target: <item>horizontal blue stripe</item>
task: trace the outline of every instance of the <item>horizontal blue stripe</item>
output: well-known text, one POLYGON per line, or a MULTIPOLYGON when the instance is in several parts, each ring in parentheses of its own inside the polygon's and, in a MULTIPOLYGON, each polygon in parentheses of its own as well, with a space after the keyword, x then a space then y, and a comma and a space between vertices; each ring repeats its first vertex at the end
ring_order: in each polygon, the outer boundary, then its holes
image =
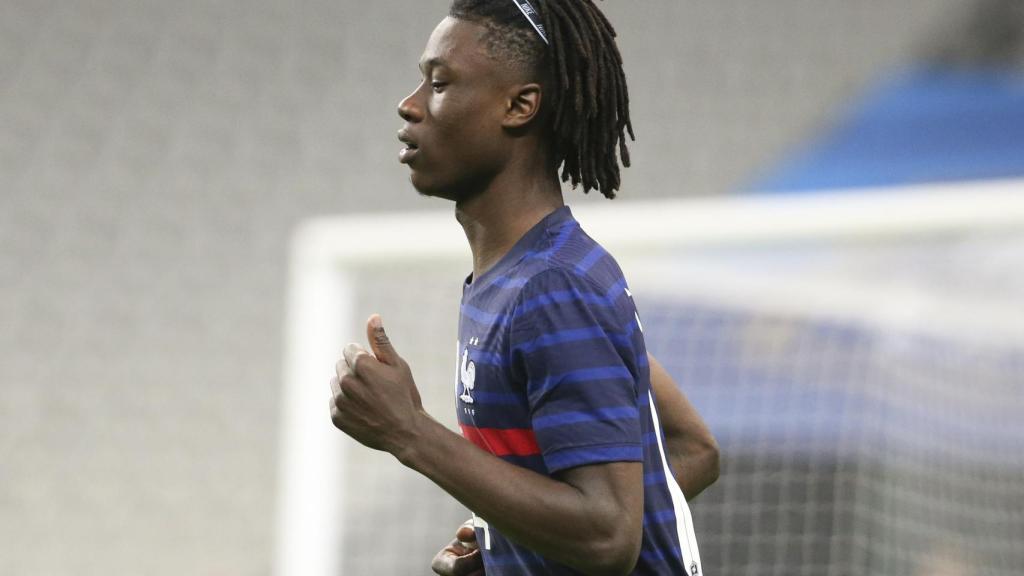
POLYGON ((642 447, 638 444, 635 445, 585 446, 574 448, 566 448, 550 454, 544 454, 544 459, 549 469, 553 472, 582 465, 620 461, 642 461, 643 457, 642 447))
POLYGON ((463 303, 461 307, 461 312, 462 316, 480 324, 505 324, 508 315, 503 313, 494 313, 479 309, 471 305, 463 303))
POLYGON ((575 266, 577 271, 581 273, 585 273, 607 253, 600 245, 595 245, 587 255, 575 266))
POLYGON ((644 474, 644 485, 647 486, 666 483, 666 478, 665 474, 663 470, 657 470, 644 474))
POLYGON ((530 341, 524 342, 515 346, 514 349, 526 354, 531 353, 539 348, 570 342, 592 339, 601 337, 605 335, 605 331, 599 326, 586 327, 588 328, 569 329, 542 335, 530 341))
MULTIPOLYGON (((545 306, 554 303, 562 303, 578 299, 584 302, 608 307, 612 307, 626 292, 627 283, 624 277, 620 277, 616 282, 607 288, 604 294, 587 291, 582 291, 575 286, 567 290, 553 290, 522 302, 516 315, 520 313, 530 311, 540 306, 545 306)), ((586 278, 575 278, 586 284, 592 283, 586 278)))
POLYGON ((526 354, 530 354, 538 349, 565 343, 607 338, 617 345, 628 347, 632 344, 627 335, 609 333, 599 325, 585 328, 569 329, 542 335, 532 340, 516 345, 514 350, 526 354))
POLYGON ((581 292, 577 290, 561 290, 549 292, 524 301, 520 305, 511 316, 505 313, 495 313, 480 309, 464 302, 461 306, 462 315, 479 324, 498 325, 503 325, 509 321, 540 308, 577 301, 603 307, 614 307, 619 297, 626 292, 617 284, 604 295, 597 294, 590 292, 581 292))
POLYGON ((492 281, 488 286, 489 287, 493 286, 502 289, 516 289, 521 288, 529 282, 530 277, 526 276, 517 277, 499 276, 492 281))
POLYGON ((663 524, 671 522, 675 523, 677 519, 675 508, 669 508, 656 511, 652 513, 645 513, 643 517, 643 526, 663 524))
POLYGON ((666 551, 661 549, 656 549, 642 548, 640 554, 640 559, 646 562, 672 560, 674 560, 681 563, 682 555, 680 547, 674 546, 671 551, 674 556, 666 556, 666 551))
MULTIPOLYGON (((525 314, 540 308, 576 301, 605 308, 614 308, 621 297, 625 295, 626 279, 621 278, 608 288, 603 295, 598 293, 580 290, 575 287, 568 290, 554 290, 523 301, 513 313, 487 311, 463 302, 461 306, 462 317, 476 324, 501 327, 525 314)), ((503 279, 506 284, 520 288, 528 283, 536 276, 503 279)), ((631 320, 627 335, 632 334, 636 327, 635 315, 631 320)), ((590 280, 580 279, 588 284, 590 280)))
MULTIPOLYGON (((636 330, 640 328, 638 321, 638 316, 634 315, 631 319, 624 332, 624 336, 631 338, 636 331, 636 330)), ((645 354, 638 358, 638 363, 643 366, 647 366, 647 361, 646 354, 645 354)), ((631 344, 633 343, 627 340, 625 342, 631 344)))
MULTIPOLYGON (((533 276, 516 276, 510 277, 506 275, 497 277, 488 283, 487 288, 494 287, 501 289, 519 289, 528 284, 533 276)), ((585 274, 598 262, 609 253, 599 245, 595 245, 582 260, 575 265, 574 269, 580 274, 585 274)), ((627 283, 623 276, 618 281, 607 289, 604 298, 614 301, 626 291, 627 283)), ((542 252, 530 252, 525 255, 523 259, 530 259, 545 258, 551 254, 550 249, 542 252)), ((567 228, 561 235, 563 244, 572 230, 567 228)))
POLYGON ((532 386, 530 394, 545 394, 557 385, 593 381, 617 379, 623 379, 633 383, 633 376, 625 366, 619 365, 579 369, 548 377, 532 386))
POLYGON ((578 301, 599 306, 608 307, 614 306, 618 298, 589 292, 583 292, 575 290, 557 290, 538 295, 522 302, 513 315, 513 319, 539 308, 547 307, 552 305, 578 301))
MULTIPOLYGON (((616 348, 633 350, 633 336, 638 326, 634 320, 627 328, 624 334, 609 332, 599 326, 565 330, 549 334, 542 335, 534 339, 515 346, 512 351, 526 354, 532 354, 538 350, 558 345, 602 339, 607 338, 616 348)), ((478 365, 505 367, 511 364, 511 359, 502 353, 478 349, 470 349, 470 359, 478 365)), ((646 354, 637 354, 637 364, 641 369, 650 366, 646 354)), ((590 353, 588 349, 583 353, 590 353)))
POLYGON ((624 419, 635 419, 639 417, 638 410, 632 406, 624 406, 620 407, 600 408, 589 411, 575 411, 559 413, 537 417, 532 420, 532 429, 537 430, 582 422, 605 421, 624 419))
POLYGON ((627 283, 624 277, 620 277, 618 281, 607 289, 605 296, 607 298, 613 298, 616 300, 621 296, 626 294, 627 283))

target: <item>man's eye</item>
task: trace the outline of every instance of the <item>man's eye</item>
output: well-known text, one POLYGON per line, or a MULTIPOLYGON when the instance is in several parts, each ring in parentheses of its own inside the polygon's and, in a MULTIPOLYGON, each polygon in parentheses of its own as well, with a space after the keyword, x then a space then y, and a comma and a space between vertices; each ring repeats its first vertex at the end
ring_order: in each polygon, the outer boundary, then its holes
POLYGON ((431 83, 432 89, 436 92, 442 92, 447 83, 435 81, 431 83))

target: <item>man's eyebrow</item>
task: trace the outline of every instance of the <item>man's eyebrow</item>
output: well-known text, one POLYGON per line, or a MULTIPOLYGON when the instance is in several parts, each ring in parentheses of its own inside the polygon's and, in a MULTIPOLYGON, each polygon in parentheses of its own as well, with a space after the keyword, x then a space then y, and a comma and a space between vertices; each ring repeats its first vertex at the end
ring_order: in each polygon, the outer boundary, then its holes
POLYGON ((442 58, 437 56, 424 60, 419 61, 419 67, 422 72, 428 69, 439 66, 448 66, 448 63, 442 58))

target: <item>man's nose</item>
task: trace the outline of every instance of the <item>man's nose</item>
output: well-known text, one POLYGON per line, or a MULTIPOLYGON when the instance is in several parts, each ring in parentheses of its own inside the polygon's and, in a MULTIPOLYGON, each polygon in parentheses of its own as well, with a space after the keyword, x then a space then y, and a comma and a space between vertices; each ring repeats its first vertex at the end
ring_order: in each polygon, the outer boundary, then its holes
POLYGON ((416 101, 418 90, 412 93, 399 102, 397 110, 400 117, 407 122, 417 122, 422 119, 422 109, 416 101))

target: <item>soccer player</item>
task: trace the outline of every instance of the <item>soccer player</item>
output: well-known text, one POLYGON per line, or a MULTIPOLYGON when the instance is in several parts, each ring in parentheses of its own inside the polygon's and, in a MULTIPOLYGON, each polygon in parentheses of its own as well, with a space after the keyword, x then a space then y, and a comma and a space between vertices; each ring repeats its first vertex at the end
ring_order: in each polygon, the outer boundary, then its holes
POLYGON ((611 25, 589 0, 454 0, 449 14, 432 33, 420 62, 423 81, 398 107, 402 119, 400 161, 409 166, 413 186, 422 194, 454 201, 457 220, 464 228, 473 256, 473 271, 464 284, 459 333, 459 364, 456 401, 463 437, 448 430, 424 412, 411 370, 392 344, 378 315, 371 316, 366 329, 371 351, 349 344, 332 380, 331 414, 335 426, 365 445, 392 453, 405 465, 427 476, 474 512, 475 540, 487 575, 572 574, 701 575, 702 569, 684 493, 673 473, 703 479, 718 474, 716 464, 686 469, 670 459, 674 448, 691 441, 713 448, 714 440, 664 372, 649 360, 633 299, 615 260, 583 231, 563 202, 559 178, 612 198, 620 185, 617 154, 628 165, 625 133, 631 131, 625 80, 611 25))

